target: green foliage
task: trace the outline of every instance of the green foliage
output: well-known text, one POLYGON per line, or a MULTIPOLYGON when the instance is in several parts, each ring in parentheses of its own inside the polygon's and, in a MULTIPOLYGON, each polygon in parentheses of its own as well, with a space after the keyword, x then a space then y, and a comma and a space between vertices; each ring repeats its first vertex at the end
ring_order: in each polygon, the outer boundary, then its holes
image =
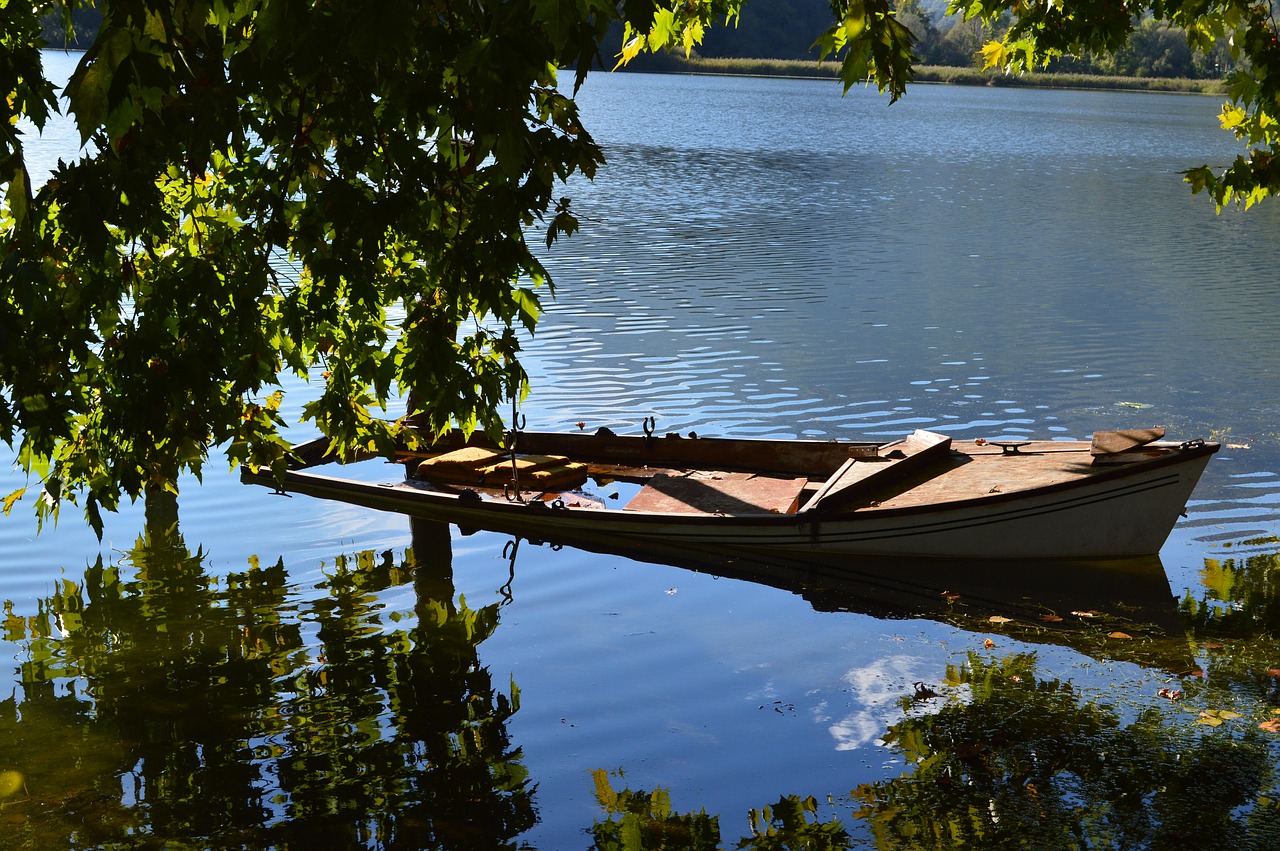
MULTIPOLYGON (((9 2, 0 16, 0 83, 7 119, 0 123, 0 275, 0 435, 39 486, 34 508, 41 520, 57 517, 62 501, 76 502, 95 529, 122 498, 175 492, 181 473, 200 475, 212 448, 225 447, 232 463, 281 471, 288 462, 280 388, 290 376, 310 381, 315 390, 301 409, 340 458, 391 452, 409 418, 430 429, 501 430, 501 403, 527 391, 516 328, 534 329, 551 282, 529 238, 550 244, 579 227, 569 201, 555 192, 573 174, 592 177, 604 159, 559 81, 559 68, 573 67, 577 85, 598 62, 610 25, 622 25, 621 66, 645 53, 691 54, 710 26, 739 21, 742 0, 513 0, 499 4, 393 1, 359 5, 267 0, 101 0, 101 26, 64 92, 86 147, 45 180, 27 170, 21 119, 40 129, 57 105, 39 53, 49 16, 74 29, 89 4, 75 0, 9 2), (392 400, 408 393, 408 416, 387 420, 392 400)), ((814 46, 820 59, 833 62, 844 88, 871 82, 896 101, 912 78, 915 43, 985 38, 980 21, 1007 32, 984 49, 987 65, 1017 72, 1066 55, 1121 52, 1145 12, 1181 30, 1200 53, 1229 40, 1233 63, 1222 125, 1248 144, 1250 153, 1225 170, 1195 169, 1186 178, 1221 204, 1256 204, 1280 179, 1274 159, 1280 55, 1270 14, 1242 3, 1104 3, 953 0, 952 10, 970 20, 941 36, 920 3, 837 0, 814 46)), ((24 488, 4 498, 6 514, 31 491, 24 488)))
MULTIPOLYGON (((1225 49, 1228 95, 1221 119, 1223 128, 1233 133, 1248 149, 1230 165, 1213 168, 1207 165, 1188 170, 1184 175, 1194 193, 1207 192, 1219 210, 1231 203, 1246 209, 1271 195, 1280 185, 1280 167, 1276 156, 1280 137, 1280 49, 1276 20, 1269 5, 1239 0, 1208 4, 1195 0, 1142 0, 1130 3, 1076 2, 1026 4, 1016 0, 952 0, 949 12, 962 14, 964 18, 993 21, 1010 14, 1012 23, 1002 36, 983 47, 984 65, 1016 74, 1044 66, 1064 56, 1123 55, 1135 34, 1139 40, 1161 39, 1169 27, 1184 33, 1189 51, 1207 55, 1225 49)), ((1163 62, 1171 63, 1167 46, 1163 62)))
MULTIPOLYGON (((103 0, 101 26, 64 92, 86 148, 44 182, 27 172, 18 118, 40 127, 56 103, 40 62, 41 21, 57 13, 70 25, 76 3, 9 4, 0 23, 0 75, 7 110, 0 150, 5 202, 0 217, 0 264, 7 287, 0 309, 0 438, 17 447, 23 468, 43 486, 35 509, 42 520, 56 516, 62 500, 83 501, 87 520, 101 530, 101 511, 151 492, 174 492, 180 473, 200 474, 212 446, 226 446, 232 463, 282 470, 287 461, 279 388, 289 374, 317 386, 302 413, 330 439, 333 454, 390 453, 406 420, 385 418, 391 400, 407 390, 410 416, 431 429, 501 430, 500 403, 526 392, 516 328, 533 329, 551 282, 527 238, 543 228, 547 245, 578 229, 568 201, 554 191, 573 174, 593 176, 604 159, 558 81, 558 67, 574 67, 579 85, 596 60, 609 23, 621 20, 629 37, 621 62, 642 51, 691 50, 713 20, 736 17, 738 0, 663 5, 635 0, 620 8, 603 0, 519 0, 498 5, 398 0, 370 5, 296 3, 289 0, 219 0, 195 5, 154 0, 103 0)), ((845 85, 871 74, 896 97, 909 74, 907 44, 884 6, 841 10, 843 23, 828 52, 844 51, 845 85)))

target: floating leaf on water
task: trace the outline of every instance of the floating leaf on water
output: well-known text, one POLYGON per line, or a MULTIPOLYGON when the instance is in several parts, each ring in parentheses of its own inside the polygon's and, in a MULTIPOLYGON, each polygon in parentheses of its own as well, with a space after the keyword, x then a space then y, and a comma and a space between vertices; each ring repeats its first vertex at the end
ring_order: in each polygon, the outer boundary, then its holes
POLYGON ((989 617, 988 621, 991 623, 1000 624, 1011 623, 1012 619, 1007 617, 996 615, 994 615, 989 617))
POLYGON ((1092 618, 1097 616, 1099 612, 1093 611, 1072 611, 1071 613, 1073 616, 1085 618, 1092 618))
POLYGON ((958 600, 962 597, 960 594, 948 591, 944 591, 941 595, 946 601, 951 602, 958 600))
POLYGON ((995 647, 995 643, 992 639, 988 638, 984 642, 984 647, 987 649, 991 649, 995 647))
POLYGON ((1280 733, 1280 718, 1274 718, 1267 721, 1262 722, 1258 724, 1259 728, 1269 732, 1280 733))
POLYGON ((1208 726, 1215 727, 1221 725, 1224 721, 1237 719, 1243 717, 1238 713, 1227 710, 1205 710, 1200 713, 1197 722, 1208 726))
POLYGON ((1044 622, 1053 623, 1064 621, 1062 617, 1058 615, 1049 613, 1039 615, 1039 619, 1044 622))
POLYGON ((1238 450, 1247 450, 1251 448, 1248 444, 1243 444, 1229 443, 1225 445, 1227 449, 1238 450))
POLYGON ((1116 402, 1116 406, 1138 409, 1148 409, 1154 407, 1151 404, 1145 403, 1126 401, 1116 402))
POLYGON ((0 798, 5 798, 14 795, 24 787, 24 780, 23 776, 20 772, 12 770, 0 771, 0 798))
POLYGON ((1179 689, 1173 689, 1165 687, 1159 690, 1157 694, 1161 697, 1174 701, 1181 699, 1183 696, 1183 691, 1179 689))
POLYGON ((1134 637, 1132 635, 1119 631, 1114 631, 1109 633, 1107 637, 1113 639, 1131 639, 1134 637))

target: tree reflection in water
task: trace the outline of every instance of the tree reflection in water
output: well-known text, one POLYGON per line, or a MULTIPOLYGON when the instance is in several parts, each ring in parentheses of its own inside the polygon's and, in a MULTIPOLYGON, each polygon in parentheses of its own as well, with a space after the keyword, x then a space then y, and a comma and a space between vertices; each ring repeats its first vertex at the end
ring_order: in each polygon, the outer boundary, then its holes
MULTIPOLYGON (((148 533, 127 554, 128 569, 99 559, 78 582, 63 580, 32 616, 4 609, 3 637, 26 648, 17 692, 0 703, 0 843, 15 848, 184 847, 217 848, 513 848, 537 820, 532 785, 506 725, 518 708, 518 690, 496 688, 476 649, 499 625, 499 603, 474 610, 456 597, 447 528, 423 524, 403 557, 365 552, 336 559, 319 593, 296 594, 281 562, 214 579, 176 533, 148 533), (411 610, 389 610, 383 592, 399 585, 413 589, 411 610)), ((903 696, 904 717, 881 737, 909 766, 904 775, 866 784, 821 806, 802 789, 752 813, 739 848, 1271 848, 1280 833, 1276 733, 1258 726, 1280 718, 1277 554, 1206 562, 1201 595, 1187 594, 1179 607, 1186 632, 1171 639, 1167 653, 1151 635, 1145 654, 1164 659, 1193 653, 1201 670, 1174 682, 1179 701, 1156 698, 1115 706, 1040 672, 1035 654, 968 655, 928 691, 903 696)), ((606 774, 595 774, 602 814, 584 840, 600 848, 724 848, 719 816, 674 813, 663 791, 614 790, 606 774)))
POLYGON ((1243 715, 1215 728, 1195 721, 1220 717, 1148 708, 1127 719, 1121 710, 1084 699, 1067 682, 1037 677, 1035 656, 1016 655, 994 660, 971 654, 967 663, 948 671, 949 699, 937 711, 913 713, 890 728, 883 740, 903 755, 913 770, 900 778, 863 785, 853 792, 880 848, 1135 848, 1273 848, 1280 812, 1273 800, 1277 777, 1273 742, 1243 715))
POLYGON ((118 566, 99 561, 86 571, 82 585, 65 580, 32 618, 5 611, 5 638, 28 647, 19 692, 0 703, 0 835, 15 848, 142 847, 144 836, 157 847, 253 847, 504 848, 536 822, 531 785, 505 726, 518 707, 518 693, 497 690, 476 651, 499 623, 497 605, 474 610, 454 599, 447 528, 421 527, 402 560, 366 552, 336 560, 322 598, 301 603, 291 600, 284 565, 255 565, 218 583, 204 572, 202 553, 190 553, 177 532, 145 535, 128 554, 136 578, 125 581, 118 566), (409 582, 417 593, 413 612, 387 612, 377 601, 380 590, 409 582))
MULTIPOLYGON (((1201 597, 1188 593, 1179 606, 1185 633, 1171 638, 1168 650, 1152 644, 1146 652, 1156 658, 1176 658, 1175 643, 1196 653, 1204 663, 1155 699, 1136 705, 1105 705, 1062 680, 1040 676, 1034 652, 998 657, 969 652, 964 663, 948 667, 942 686, 902 697, 905 718, 889 727, 881 741, 901 755, 909 769, 901 776, 861 785, 849 795, 854 807, 848 834, 839 819, 792 818, 759 832, 759 812, 752 812, 753 831, 734 848, 1009 849, 1275 849, 1280 841, 1280 659, 1280 554, 1265 553, 1233 559, 1205 561, 1201 597)), ((664 792, 597 791, 605 815, 594 828, 598 849, 675 847, 642 841, 664 835, 662 823, 697 824, 718 831, 719 819, 701 814, 670 814, 664 792)), ((778 810, 807 803, 791 796, 778 803, 778 810)))

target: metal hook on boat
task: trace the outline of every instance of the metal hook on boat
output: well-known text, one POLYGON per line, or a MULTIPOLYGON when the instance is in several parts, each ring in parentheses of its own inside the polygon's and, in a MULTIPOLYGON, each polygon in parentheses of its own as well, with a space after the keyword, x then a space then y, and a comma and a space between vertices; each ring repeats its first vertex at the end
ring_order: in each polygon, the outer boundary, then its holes
POLYGON ((652 447, 656 428, 656 417, 651 416, 645 418, 642 424, 644 434, 647 447, 652 447))

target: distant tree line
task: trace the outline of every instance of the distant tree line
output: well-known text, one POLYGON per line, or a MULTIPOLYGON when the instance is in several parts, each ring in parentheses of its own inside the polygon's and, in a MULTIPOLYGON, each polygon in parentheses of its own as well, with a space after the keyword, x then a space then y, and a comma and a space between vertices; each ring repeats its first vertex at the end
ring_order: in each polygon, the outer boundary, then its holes
MULTIPOLYGON (((737 26, 710 29, 697 51, 701 57, 712 58, 813 59, 818 55, 812 41, 830 15, 829 0, 750 0, 743 7, 737 26)), ((1126 47, 1111 56, 1065 57, 1052 62, 1047 72, 1137 77, 1173 77, 1204 79, 1221 77, 1228 69, 1228 54, 1224 43, 1208 55, 1192 51, 1183 32, 1149 18, 1140 24, 1126 47)), ((967 67, 981 64, 980 50, 988 41, 999 38, 1008 26, 1007 21, 992 25, 977 19, 966 21, 944 15, 945 5, 917 0, 895 0, 896 16, 911 29, 917 40, 915 50, 921 65, 967 67)))
MULTIPOLYGON (((697 55, 708 58, 779 59, 792 60, 817 58, 814 39, 829 24, 830 0, 752 0, 744 5, 737 26, 708 29, 697 55)), ((1047 72, 1112 76, 1211 79, 1220 77, 1228 70, 1229 58, 1225 45, 1220 45, 1209 55, 1192 51, 1183 32, 1149 18, 1141 23, 1125 48, 1110 56, 1065 57, 1052 62, 1047 72)), ((917 38, 916 53, 924 66, 970 67, 981 64, 980 47, 1001 35, 1008 22, 992 26, 977 19, 966 21, 945 14, 945 4, 935 0, 895 0, 896 14, 917 38)), ((101 24, 101 13, 95 8, 75 10, 69 31, 60 15, 52 14, 43 20, 43 38, 54 48, 85 49, 101 24)), ((669 63, 654 55, 634 64, 637 69, 666 70, 669 63)), ((621 26, 607 43, 620 44, 621 26)))
POLYGON ((61 13, 50 13, 41 20, 43 40, 53 49, 85 50, 91 44, 102 22, 102 14, 97 8, 79 8, 72 12, 70 29, 66 25, 61 13))

